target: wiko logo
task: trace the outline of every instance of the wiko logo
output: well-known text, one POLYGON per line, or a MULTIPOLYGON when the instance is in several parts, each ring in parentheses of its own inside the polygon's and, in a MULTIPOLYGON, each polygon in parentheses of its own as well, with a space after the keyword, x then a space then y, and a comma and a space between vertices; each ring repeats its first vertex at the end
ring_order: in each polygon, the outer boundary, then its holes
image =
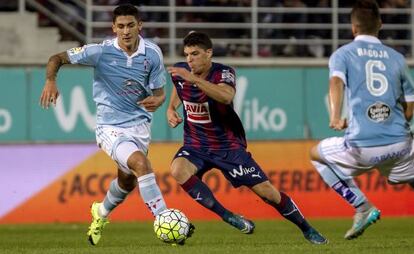
POLYGON ((285 111, 281 108, 271 108, 268 106, 261 106, 257 97, 255 97, 248 99, 245 98, 247 93, 248 86, 248 78, 242 76, 237 79, 237 90, 236 94, 234 98, 234 109, 241 119, 246 130, 256 131, 261 129, 267 131, 271 131, 278 132, 282 131, 286 128, 288 119, 285 111))
POLYGON ((230 170, 229 174, 234 178, 248 174, 254 173, 256 171, 255 167, 249 167, 251 168, 245 167, 244 167, 241 165, 240 164, 238 169, 233 169, 232 173, 230 170))
POLYGON ((95 118, 95 114, 91 113, 88 108, 87 101, 86 97, 83 90, 81 86, 75 86, 71 92, 70 99, 69 108, 68 112, 65 112, 64 104, 64 100, 63 95, 58 99, 54 111, 58 123, 62 130, 66 132, 71 132, 75 128, 77 121, 79 115, 83 120, 87 128, 92 131, 94 130, 96 122, 95 118))

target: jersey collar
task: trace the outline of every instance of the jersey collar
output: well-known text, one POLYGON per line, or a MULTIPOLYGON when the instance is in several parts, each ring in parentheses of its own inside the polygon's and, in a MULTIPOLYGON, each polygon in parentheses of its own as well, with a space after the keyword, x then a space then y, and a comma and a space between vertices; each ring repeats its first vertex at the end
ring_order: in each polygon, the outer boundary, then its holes
MULTIPOLYGON (((139 44, 137 48, 137 51, 133 53, 130 57, 133 57, 140 54, 145 55, 145 42, 144 38, 139 35, 138 34, 139 40, 139 44)), ((115 38, 114 43, 114 47, 118 49, 124 51, 120 47, 118 43, 118 38, 115 38)))
POLYGON ((381 45, 381 42, 377 37, 369 35, 359 35, 357 36, 356 36, 354 40, 357 41, 363 41, 371 43, 380 43, 381 45))

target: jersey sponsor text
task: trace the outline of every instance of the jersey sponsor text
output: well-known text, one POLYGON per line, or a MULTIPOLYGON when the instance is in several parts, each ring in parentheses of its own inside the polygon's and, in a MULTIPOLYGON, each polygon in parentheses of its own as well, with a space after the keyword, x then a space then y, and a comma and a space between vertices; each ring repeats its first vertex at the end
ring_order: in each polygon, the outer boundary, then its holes
POLYGON ((187 114, 187 118, 189 122, 190 121, 194 123, 210 123, 211 121, 211 117, 210 115, 208 102, 200 103, 196 103, 185 101, 183 101, 184 107, 187 114))

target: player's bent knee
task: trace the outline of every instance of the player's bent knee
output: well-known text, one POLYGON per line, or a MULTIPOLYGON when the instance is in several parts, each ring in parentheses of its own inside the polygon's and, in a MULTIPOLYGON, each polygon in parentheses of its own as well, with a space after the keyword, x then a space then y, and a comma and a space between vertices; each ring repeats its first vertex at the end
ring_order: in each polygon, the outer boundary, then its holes
POLYGON ((190 163, 185 159, 181 158, 176 158, 173 162, 171 166, 171 174, 176 181, 180 184, 182 184, 186 182, 191 176, 195 174, 196 170, 195 166, 190 163))
POLYGON ((131 156, 128 160, 128 164, 127 162, 128 167, 135 171, 139 171, 144 170, 148 167, 147 164, 146 159, 145 159, 140 156, 135 155, 131 155, 131 156))
POLYGON ((191 176, 184 168, 180 168, 172 167, 171 172, 171 174, 176 181, 181 184, 182 184, 188 180, 191 176))
POLYGON ((141 155, 143 156, 136 154, 141 152, 139 152, 135 152, 137 153, 132 154, 128 160, 128 167, 133 171, 134 171, 137 177, 151 173, 152 173, 152 170, 148 162, 146 157, 143 155, 141 155))
POLYGON ((312 147, 310 151, 310 156, 311 160, 317 161, 321 161, 321 158, 319 154, 318 147, 317 145, 316 145, 312 147))
POLYGON ((267 203, 271 203, 276 202, 277 204, 280 200, 280 194, 278 190, 268 181, 265 181, 265 182, 258 184, 252 187, 252 189, 263 201, 267 203))

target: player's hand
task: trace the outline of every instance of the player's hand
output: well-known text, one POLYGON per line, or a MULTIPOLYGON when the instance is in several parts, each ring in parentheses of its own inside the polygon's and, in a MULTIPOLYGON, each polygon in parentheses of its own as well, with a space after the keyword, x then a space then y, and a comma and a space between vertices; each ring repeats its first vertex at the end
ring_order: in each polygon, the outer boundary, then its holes
POLYGON ((164 100, 162 97, 158 96, 149 96, 147 97, 141 101, 138 102, 138 105, 142 106, 149 112, 154 112, 158 109, 157 108, 161 106, 164 101, 164 100))
POLYGON ((57 88, 56 81, 52 80, 46 80, 43 90, 40 97, 40 102, 39 102, 42 108, 47 109, 48 109, 49 105, 51 104, 55 106, 56 106, 56 102, 59 95, 59 92, 57 88))
POLYGON ((168 71, 173 77, 178 76, 185 80, 191 82, 189 83, 194 83, 194 78, 195 76, 190 72, 187 69, 179 67, 168 67, 167 69, 168 71))
POLYGON ((167 120, 170 127, 174 128, 180 124, 183 120, 180 116, 176 111, 171 109, 167 109, 167 120))
POLYGON ((329 125, 329 127, 337 131, 340 131, 346 129, 348 127, 347 122, 347 120, 345 119, 331 119, 329 125))

